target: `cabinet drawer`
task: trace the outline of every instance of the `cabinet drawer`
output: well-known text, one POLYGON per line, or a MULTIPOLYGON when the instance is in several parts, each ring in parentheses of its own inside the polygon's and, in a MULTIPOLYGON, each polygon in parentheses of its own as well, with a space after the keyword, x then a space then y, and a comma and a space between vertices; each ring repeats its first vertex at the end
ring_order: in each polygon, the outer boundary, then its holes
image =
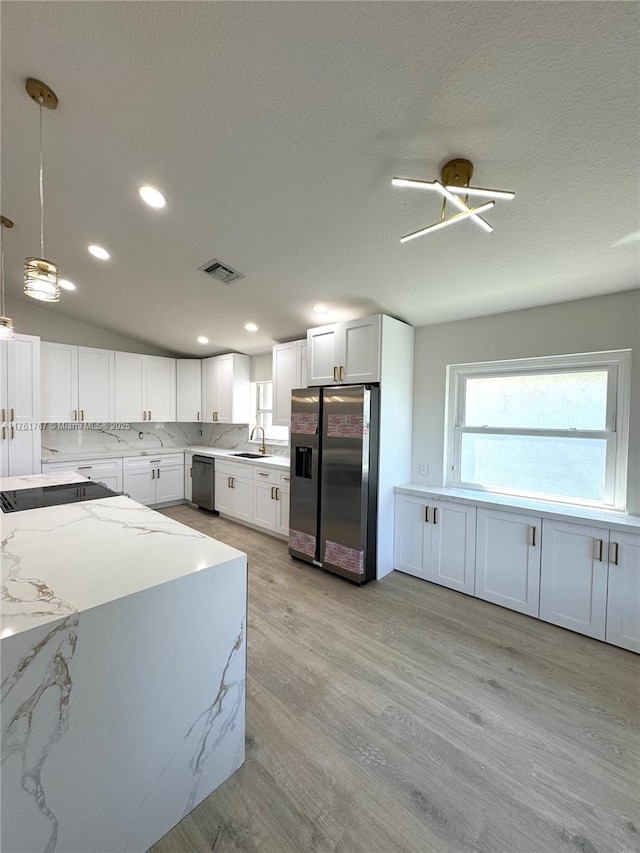
POLYGON ((265 468, 256 466, 253 470, 253 479, 258 482, 277 483, 277 471, 272 468, 265 468))
POLYGON ((289 471, 283 471, 281 470, 277 472, 277 482, 278 484, 288 488, 291 480, 289 471))
POLYGON ((99 466, 102 471, 117 473, 121 470, 122 462, 122 457, 102 459, 98 458, 63 462, 47 462, 42 464, 42 469, 43 473, 52 473, 71 470, 75 471, 79 471, 99 466))
POLYGON ((240 463, 235 462, 219 461, 219 457, 215 459, 215 472, 229 476, 252 479, 251 465, 240 463))
POLYGON ((144 470, 155 468, 171 467, 184 464, 184 454, 171 454, 160 456, 128 457, 124 459, 124 469, 127 471, 144 470))

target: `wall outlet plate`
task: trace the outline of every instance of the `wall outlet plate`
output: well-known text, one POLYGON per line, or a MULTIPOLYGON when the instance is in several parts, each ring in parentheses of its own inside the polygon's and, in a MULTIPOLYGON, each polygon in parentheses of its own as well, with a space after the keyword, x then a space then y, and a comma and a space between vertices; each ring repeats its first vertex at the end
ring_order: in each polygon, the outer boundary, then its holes
POLYGON ((419 474, 422 476, 428 476, 428 463, 426 462, 420 462, 419 465, 419 474))

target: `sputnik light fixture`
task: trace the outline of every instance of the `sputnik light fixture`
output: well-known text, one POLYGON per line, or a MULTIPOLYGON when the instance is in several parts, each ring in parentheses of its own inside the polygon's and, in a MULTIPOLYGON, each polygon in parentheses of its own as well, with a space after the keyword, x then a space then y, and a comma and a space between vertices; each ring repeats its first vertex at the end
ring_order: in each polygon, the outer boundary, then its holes
POLYGON ((0 339, 10 339, 14 337, 14 321, 6 315, 5 306, 4 258, 4 249, 3 236, 5 228, 13 228, 13 222, 4 216, 0 216, 0 276, 1 306, 2 317, 0 315, 0 339))
POLYGON ((469 219, 488 233, 493 232, 493 226, 479 215, 495 207, 495 199, 511 200, 515 197, 515 192, 468 186, 473 173, 473 164, 465 159, 458 158, 447 162, 441 169, 441 181, 425 181, 401 178, 392 178, 392 186, 406 188, 435 191, 442 195, 441 221, 400 238, 402 243, 406 242, 464 220, 469 219), (475 207, 469 207, 469 196, 480 198, 492 199, 475 207), (447 201, 460 212, 447 217, 446 215, 447 201), (464 201, 459 197, 464 195, 464 201))
POLYGON ((39 106, 40 119, 39 124, 39 164, 40 222, 40 257, 29 257, 25 259, 24 278, 24 294, 39 300, 52 302, 59 301, 60 293, 60 267, 56 264, 44 258, 44 193, 43 170, 42 129, 42 107, 53 110, 57 109, 58 99, 54 92, 45 84, 30 77, 26 83, 26 90, 29 95, 39 106))

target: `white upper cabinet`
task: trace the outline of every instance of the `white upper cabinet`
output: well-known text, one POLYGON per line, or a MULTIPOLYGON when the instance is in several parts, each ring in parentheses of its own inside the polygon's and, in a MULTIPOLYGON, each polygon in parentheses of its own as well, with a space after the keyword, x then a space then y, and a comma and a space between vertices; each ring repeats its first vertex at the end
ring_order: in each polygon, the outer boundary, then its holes
POLYGON ((0 404, 2 419, 0 446, 0 476, 17 476, 39 473, 41 469, 41 433, 37 426, 40 419, 40 339, 34 336, 15 335, 14 339, 0 341, 0 404))
POLYGON ((308 330, 307 337, 309 349, 309 385, 354 384, 380 381, 381 329, 381 315, 374 316, 323 326, 308 330))
POLYGON ((234 353, 209 358, 202 360, 202 421, 209 422, 248 424, 250 415, 250 358, 246 355, 234 353))
POLYGON ((177 359, 176 364, 176 416, 178 422, 197 422, 201 420, 202 406, 201 400, 202 388, 202 378, 201 361, 197 359, 177 359))
POLYGON ((156 421, 171 422, 176 420, 176 359, 131 353, 115 352, 115 419, 121 421, 156 421))
POLYGON ((273 425, 290 426, 291 391, 296 388, 306 387, 307 372, 307 339, 274 345, 272 350, 273 378, 273 425))
POLYGON ((41 393, 42 417, 45 422, 109 421, 114 419, 114 372, 115 356, 114 351, 47 342, 41 342, 41 393))

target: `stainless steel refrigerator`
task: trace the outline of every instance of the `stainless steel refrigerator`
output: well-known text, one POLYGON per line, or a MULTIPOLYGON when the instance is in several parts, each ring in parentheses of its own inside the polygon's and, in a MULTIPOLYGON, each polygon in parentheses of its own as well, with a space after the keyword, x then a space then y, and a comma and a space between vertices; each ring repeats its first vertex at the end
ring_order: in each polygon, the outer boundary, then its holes
POLYGON ((292 391, 291 424, 291 481, 289 551, 293 557, 308 562, 360 584, 376 578, 376 548, 379 412, 379 388, 373 384, 300 389, 292 391))

